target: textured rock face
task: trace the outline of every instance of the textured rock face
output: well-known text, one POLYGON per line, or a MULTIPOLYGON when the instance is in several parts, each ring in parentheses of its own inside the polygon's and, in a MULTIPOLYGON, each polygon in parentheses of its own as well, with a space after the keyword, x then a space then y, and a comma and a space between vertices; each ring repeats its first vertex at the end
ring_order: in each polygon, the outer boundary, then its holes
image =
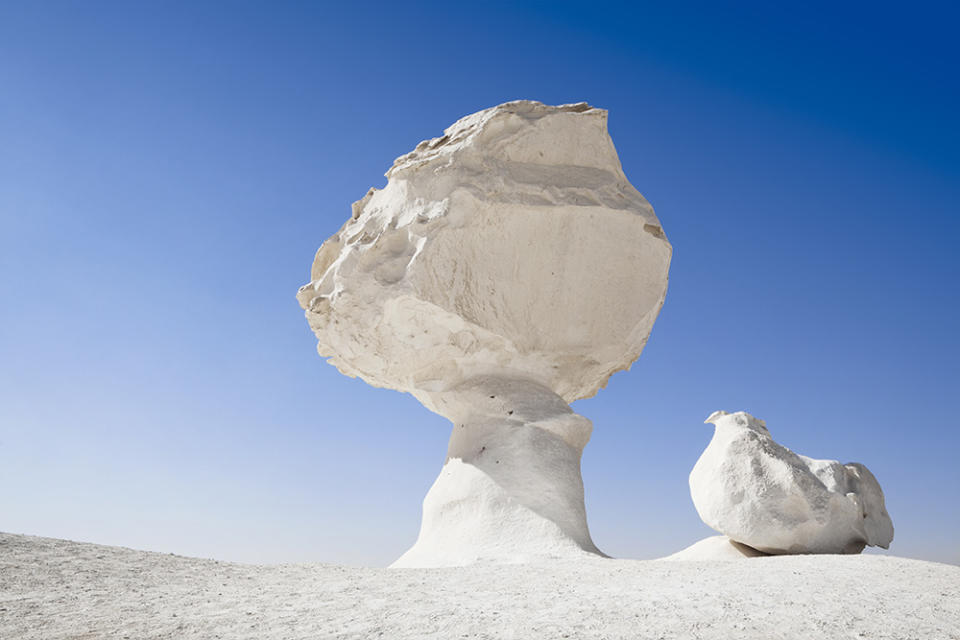
POLYGON ((706 420, 716 426, 713 438, 690 474, 690 488, 695 507, 705 523, 735 541, 766 553, 859 553, 866 545, 888 547, 893 537, 893 525, 885 509, 883 493, 875 477, 861 463, 844 464, 831 460, 817 460, 796 454, 775 442, 763 422, 744 412, 729 414, 719 410, 706 420))
POLYGON ((401 562, 456 564, 483 558, 518 558, 568 547, 596 552, 586 527, 579 467, 580 454, 590 435, 590 422, 570 411, 568 402, 595 394, 613 373, 628 367, 641 353, 665 296, 671 248, 649 203, 628 183, 606 129, 607 113, 583 103, 555 107, 519 100, 467 116, 393 163, 385 189, 371 191, 353 206, 353 216, 318 250, 309 283, 297 295, 318 341, 318 351, 346 375, 359 376, 370 384, 408 392, 455 424, 446 467, 427 497, 420 540, 401 562), (455 540, 460 551, 448 554, 437 545, 455 540))
POLYGON ((613 373, 629 366, 640 354, 664 299, 671 248, 649 203, 627 182, 606 129, 607 112, 582 104, 553 107, 522 101, 501 105, 461 119, 446 130, 443 137, 421 143, 415 151, 398 159, 387 173, 389 181, 384 190, 373 190, 354 205, 352 218, 318 250, 310 282, 297 295, 319 340, 318 350, 346 375, 359 376, 371 384, 413 393, 451 388, 472 377, 511 371, 544 384, 568 402, 593 395, 613 373))

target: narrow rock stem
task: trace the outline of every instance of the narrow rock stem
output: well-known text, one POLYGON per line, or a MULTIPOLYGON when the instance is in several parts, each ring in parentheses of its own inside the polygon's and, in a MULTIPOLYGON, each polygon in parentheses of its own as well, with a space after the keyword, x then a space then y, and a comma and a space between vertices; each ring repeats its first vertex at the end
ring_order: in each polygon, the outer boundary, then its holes
POLYGON ((424 501, 422 526, 417 542, 393 566, 440 566, 471 563, 478 560, 515 561, 589 553, 600 554, 590 536, 586 519, 580 459, 593 427, 588 419, 573 412, 564 400, 543 385, 517 378, 487 376, 473 379, 449 391, 418 394, 429 407, 454 422, 445 465, 424 501))

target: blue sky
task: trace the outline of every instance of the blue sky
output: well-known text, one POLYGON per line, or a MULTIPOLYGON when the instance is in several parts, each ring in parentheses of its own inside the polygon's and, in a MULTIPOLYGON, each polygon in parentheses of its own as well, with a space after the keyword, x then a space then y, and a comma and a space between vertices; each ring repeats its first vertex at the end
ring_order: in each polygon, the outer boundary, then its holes
POLYGON ((583 459, 589 521, 596 543, 612 556, 642 558, 664 555, 709 534, 688 498, 687 475, 711 435, 703 419, 715 409, 747 410, 765 420, 778 441, 806 455, 864 462, 881 481, 896 528, 894 554, 960 563, 960 442, 952 402, 960 389, 960 257, 960 88, 954 12, 942 5, 771 5, 536 3, 97 3, 9 3, 0 10, 0 530, 235 560, 387 564, 412 543, 419 529, 420 503, 444 460, 449 428, 410 397, 343 377, 320 359, 293 294, 307 280, 313 254, 394 160, 463 115, 512 99, 589 103, 610 110, 610 130, 628 177, 653 205, 674 248, 670 290, 648 346, 638 362, 594 398, 574 405, 596 425, 583 459))

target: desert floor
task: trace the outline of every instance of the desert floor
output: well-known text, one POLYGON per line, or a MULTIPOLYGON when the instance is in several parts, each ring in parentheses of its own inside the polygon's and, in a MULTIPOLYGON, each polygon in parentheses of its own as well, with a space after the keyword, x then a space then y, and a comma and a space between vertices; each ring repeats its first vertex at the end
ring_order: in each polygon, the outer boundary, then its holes
POLYGON ((3 640, 122 638, 258 638, 271 640, 303 638, 759 638, 885 638, 929 640, 960 638, 960 567, 884 556, 802 556, 761 558, 723 562, 688 562, 601 560, 533 565, 476 566, 453 569, 405 569, 351 568, 321 564, 253 566, 20 535, 0 534, 0 636, 3 640))

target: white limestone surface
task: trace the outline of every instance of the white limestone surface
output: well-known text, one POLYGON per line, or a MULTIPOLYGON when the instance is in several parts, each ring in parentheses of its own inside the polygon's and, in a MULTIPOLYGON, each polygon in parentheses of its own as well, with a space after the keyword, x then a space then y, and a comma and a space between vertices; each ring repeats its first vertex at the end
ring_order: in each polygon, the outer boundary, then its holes
POLYGON ((743 411, 731 414, 718 410, 705 421, 716 426, 713 437, 689 476, 691 495, 698 513, 706 524, 735 541, 769 554, 828 553, 858 553, 867 545, 888 548, 893 538, 893 525, 885 507, 883 492, 875 477, 859 463, 842 464, 833 460, 818 460, 796 454, 774 441, 764 422, 743 411))
POLYGON ((430 409, 453 422, 446 464, 424 503, 423 525, 416 545, 397 566, 434 566, 497 559, 505 562, 598 551, 590 538, 583 503, 580 457, 593 426, 569 409, 570 401, 594 395, 614 372, 627 368, 641 353, 664 299, 672 249, 651 206, 626 179, 607 129, 607 112, 584 103, 550 106, 531 101, 514 101, 467 116, 395 161, 383 190, 372 189, 353 206, 352 216, 316 253, 310 282, 297 295, 317 339, 319 353, 346 375, 358 376, 372 385, 411 393, 430 409))
POLYGON ((440 639, 565 638, 588 640, 679 638, 758 640, 842 638, 950 640, 960 638, 960 567, 885 556, 866 555, 850 556, 824 555, 759 557, 742 562, 676 562, 593 559, 512 565, 480 563, 468 567, 394 570, 317 564, 255 566, 0 533, 0 638, 15 640, 99 640, 117 639, 190 640, 440 639))

